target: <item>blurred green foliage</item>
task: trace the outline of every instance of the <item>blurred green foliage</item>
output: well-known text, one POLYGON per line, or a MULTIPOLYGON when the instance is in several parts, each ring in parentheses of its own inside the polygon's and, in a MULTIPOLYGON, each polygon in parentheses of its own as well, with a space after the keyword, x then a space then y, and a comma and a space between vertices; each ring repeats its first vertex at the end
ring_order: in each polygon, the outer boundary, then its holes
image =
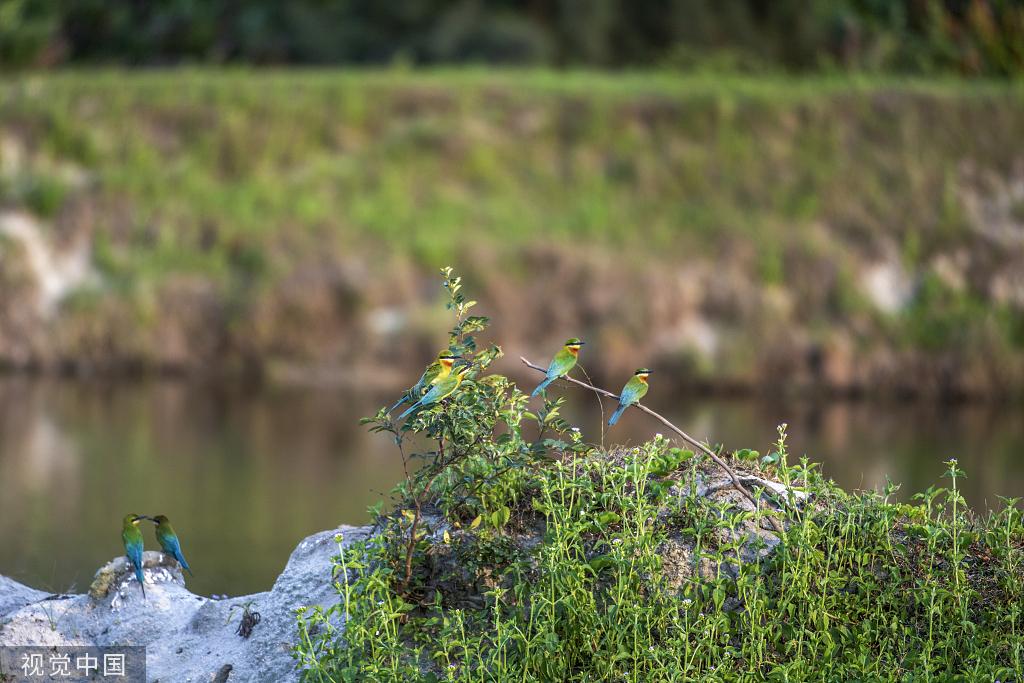
POLYGON ((631 245, 636 257, 694 253, 727 256, 739 240, 755 243, 765 282, 784 281, 785 259, 828 253, 843 261, 845 250, 814 238, 814 224, 824 222, 853 244, 891 238, 904 245, 910 267, 944 248, 971 240, 956 198, 937 202, 964 157, 993 170, 1012 166, 1016 151, 1001 141, 1024 134, 1024 101, 1014 88, 832 79, 682 77, 665 74, 608 77, 585 73, 521 72, 497 76, 480 71, 424 73, 221 72, 188 71, 171 74, 103 72, 13 79, 0 88, 0 128, 27 150, 21 169, 0 186, 0 199, 51 217, 71 198, 89 202, 104 218, 95 235, 105 269, 159 274, 158 264, 217 275, 237 270, 251 276, 270 275, 290 254, 340 252, 384 243, 432 266, 456 248, 536 243, 631 245), (71 163, 90 180, 69 193, 60 166, 71 163))
POLYGON ((0 0, 0 63, 16 66, 90 62, 129 64, 208 63, 454 63, 473 62, 614 67, 647 65, 750 70, 780 69, 794 70, 845 69, 1004 75, 1020 74, 1024 65, 1024 2, 1017 0, 608 0, 531 2, 464 0, 295 0, 287 3, 274 0, 152 0, 148 2, 89 0, 0 0))
POLYGON ((617 276, 646 295, 642 306, 600 313, 639 336, 672 296, 671 288, 653 287, 650 273, 668 283, 675 264, 718 264, 735 293, 708 301, 705 314, 729 331, 713 370, 753 378, 767 338, 789 349, 784 333, 797 328, 825 342, 844 329, 849 356, 879 347, 949 353, 984 382, 1016 387, 1024 373, 1024 338, 1011 275, 1017 248, 987 234, 1002 224, 1013 226, 1020 147, 1009 143, 1024 138, 1024 90, 1002 82, 878 77, 646 73, 622 74, 542 70, 217 70, 204 68, 167 71, 93 70, 12 77, 0 84, 0 206, 24 209, 46 220, 56 235, 89 235, 94 268, 124 301, 110 324, 142 329, 160 317, 143 315, 188 279, 214 310, 200 324, 229 340, 209 348, 243 348, 256 333, 237 326, 261 314, 257 355, 285 352, 306 359, 319 342, 285 336, 298 326, 281 311, 350 326, 361 305, 350 304, 379 284, 350 285, 340 273, 354 260, 389 264, 379 271, 396 282, 446 261, 481 264, 471 275, 517 297, 539 271, 572 311, 580 301, 555 263, 581 263, 613 254, 617 276), (880 263, 904 268, 909 287, 892 309, 880 310, 864 276, 880 263), (324 287, 323 311, 307 293, 312 282, 324 287))

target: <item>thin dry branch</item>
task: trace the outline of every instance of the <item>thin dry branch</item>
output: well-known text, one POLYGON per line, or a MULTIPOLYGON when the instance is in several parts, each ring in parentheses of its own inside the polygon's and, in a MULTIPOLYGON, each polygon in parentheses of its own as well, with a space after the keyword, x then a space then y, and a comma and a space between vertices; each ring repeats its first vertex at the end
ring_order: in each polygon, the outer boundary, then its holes
MULTIPOLYGON (((701 451, 728 474, 732 482, 732 486, 755 506, 755 509, 759 509, 759 500, 746 489, 733 469, 716 453, 704 444, 691 436, 661 415, 639 403, 636 403, 632 406, 655 418, 678 435, 685 441, 701 451)), ((563 379, 601 395, 617 400, 620 396, 608 391, 571 377, 565 376, 563 379)), ((545 374, 547 369, 530 362, 526 358, 521 356, 521 360, 525 365, 545 374)), ((772 516, 768 516, 769 521, 777 533, 781 534, 783 530, 781 523, 772 516)))

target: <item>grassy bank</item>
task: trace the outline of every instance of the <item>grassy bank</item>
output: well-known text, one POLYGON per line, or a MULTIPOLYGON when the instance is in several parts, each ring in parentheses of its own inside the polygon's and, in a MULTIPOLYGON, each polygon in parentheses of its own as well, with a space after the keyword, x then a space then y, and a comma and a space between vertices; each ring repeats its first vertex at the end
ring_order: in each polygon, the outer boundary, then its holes
POLYGON ((882 492, 847 493, 825 479, 810 461, 790 462, 784 425, 770 454, 742 450, 722 455, 757 497, 756 505, 739 494, 709 451, 681 449, 660 435, 635 448, 605 448, 558 417, 565 398, 530 399, 505 377, 489 373, 495 350, 475 351, 478 324, 460 316, 449 343, 474 364, 469 375, 447 402, 425 408, 401 425, 383 410, 366 422, 375 430, 396 438, 398 457, 424 463, 396 489, 397 508, 378 518, 379 533, 368 541, 346 546, 341 538, 334 573, 340 602, 329 610, 299 611, 297 660, 308 681, 474 681, 879 680, 1016 680, 1024 675, 1022 588, 1024 576, 1024 532, 1019 501, 1005 501, 1001 510, 978 517, 969 514, 957 486, 964 475, 953 459, 946 463, 945 486, 928 488, 907 505, 891 502, 894 484, 882 492))
POLYGON ((70 190, 45 162, 70 162, 90 174, 105 201, 121 200, 132 228, 149 233, 149 241, 128 241, 123 259, 132 266, 126 277, 145 277, 183 269, 223 276, 232 271, 231 240, 246 239, 273 258, 278 241, 310 239, 331 250, 360 245, 362 239, 383 240, 386 249, 409 253, 431 267, 465 242, 494 246, 582 240, 597 247, 628 244, 641 259, 669 248, 675 254, 715 252, 735 239, 754 240, 757 247, 810 239, 810 221, 834 221, 870 207, 875 210, 849 227, 869 239, 876 230, 896 240, 968 237, 966 219, 953 208, 957 165, 969 160, 987 169, 1008 170, 1018 159, 1006 143, 1022 131, 1024 91, 996 83, 627 75, 466 72, 79 72, 19 79, 4 86, 4 124, 44 167, 23 182, 35 191, 19 198, 17 183, 5 183, 7 201, 22 199, 48 217, 59 213, 70 190))
MULTIPOLYGON (((579 329, 605 340, 604 349, 631 347, 699 379, 717 377, 748 386, 799 376, 802 382, 859 391, 895 376, 911 377, 901 389, 934 393, 1004 393, 1024 385, 1024 309, 1021 160, 1012 141, 1024 137, 1024 96, 1018 87, 996 83, 531 72, 469 72, 232 71, 74 72, 10 79, 0 86, 0 138, 4 142, 0 202, 36 216, 55 245, 86 240, 96 275, 62 299, 57 322, 35 320, 28 306, 33 285, 17 242, 5 237, 0 272, 5 291, 0 322, 8 362, 100 366, 181 367, 349 364, 398 324, 406 338, 435 334, 422 277, 440 263, 457 262, 492 295, 496 313, 519 310, 559 338, 579 329), (396 306, 402 318, 389 327, 376 314, 396 306)), ((550 340, 535 331, 515 340, 530 345, 550 340)), ((598 370, 618 370, 611 355, 600 358, 598 370)))

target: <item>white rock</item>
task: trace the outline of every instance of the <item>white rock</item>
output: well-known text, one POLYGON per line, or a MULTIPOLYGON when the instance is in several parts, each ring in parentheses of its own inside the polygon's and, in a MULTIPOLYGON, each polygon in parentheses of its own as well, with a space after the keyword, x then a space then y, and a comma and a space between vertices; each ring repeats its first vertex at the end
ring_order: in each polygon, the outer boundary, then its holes
POLYGON ((0 235, 21 242, 25 250, 28 264, 36 279, 38 287, 37 310, 42 317, 48 318, 54 315, 60 302, 72 291, 99 280, 90 260, 90 246, 87 240, 78 240, 74 247, 64 252, 56 251, 44 236, 40 224, 31 216, 23 212, 7 211, 0 214, 0 235))
POLYGON ((344 531, 346 544, 369 536, 370 527, 343 527, 310 536, 299 544, 270 591, 216 601, 188 592, 178 569, 157 552, 145 553, 146 600, 123 558, 117 558, 100 571, 113 571, 112 591, 103 591, 104 582, 93 591, 99 598, 84 594, 47 599, 47 595, 0 576, 0 641, 6 645, 141 645, 147 648, 147 679, 167 683, 209 682, 228 663, 232 668, 229 681, 299 681, 299 675, 290 652, 296 641, 295 609, 301 606, 330 605, 339 599, 332 583, 330 557, 338 553, 335 537, 344 531), (245 605, 262 616, 248 640, 235 633, 245 605))
POLYGON ((882 261, 871 266, 863 272, 860 279, 862 290, 876 308, 885 313, 892 314, 903 310, 909 303, 913 295, 914 284, 911 278, 898 261, 882 261))
POLYGON ((48 593, 29 588, 6 577, 0 575, 0 623, 7 614, 15 611, 31 603, 39 601, 48 596, 48 593))

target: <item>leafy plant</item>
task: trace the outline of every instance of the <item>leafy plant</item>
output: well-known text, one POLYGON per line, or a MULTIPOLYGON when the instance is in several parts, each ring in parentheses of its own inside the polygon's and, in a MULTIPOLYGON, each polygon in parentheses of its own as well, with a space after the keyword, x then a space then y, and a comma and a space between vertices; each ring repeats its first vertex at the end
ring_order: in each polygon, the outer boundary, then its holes
POLYGON ((444 276, 456 322, 449 340, 473 365, 473 377, 449 399, 396 426, 383 411, 366 423, 396 439, 402 458, 410 441, 431 445, 412 455, 421 462, 396 489, 396 510, 378 519, 379 532, 364 542, 340 546, 334 572, 341 601, 332 608, 299 612, 296 656, 306 681, 377 681, 974 680, 1018 680, 1024 677, 1024 525, 1017 499, 981 518, 968 513, 958 487, 964 475, 954 459, 947 462, 948 489, 933 487, 905 503, 893 500, 898 487, 890 484, 883 492, 846 493, 825 479, 806 458, 791 466, 784 424, 768 457, 751 450, 736 451, 734 461, 760 477, 773 477, 786 486, 775 507, 787 524, 780 538, 764 534, 764 510, 699 493, 697 483, 715 475, 709 454, 680 449, 659 435, 636 448, 604 451, 587 444, 583 434, 560 418, 561 398, 529 413, 526 398, 507 378, 483 374, 496 349, 477 353, 474 335, 487 327, 483 321, 465 332, 471 302, 461 299, 461 282, 446 269, 444 276))

